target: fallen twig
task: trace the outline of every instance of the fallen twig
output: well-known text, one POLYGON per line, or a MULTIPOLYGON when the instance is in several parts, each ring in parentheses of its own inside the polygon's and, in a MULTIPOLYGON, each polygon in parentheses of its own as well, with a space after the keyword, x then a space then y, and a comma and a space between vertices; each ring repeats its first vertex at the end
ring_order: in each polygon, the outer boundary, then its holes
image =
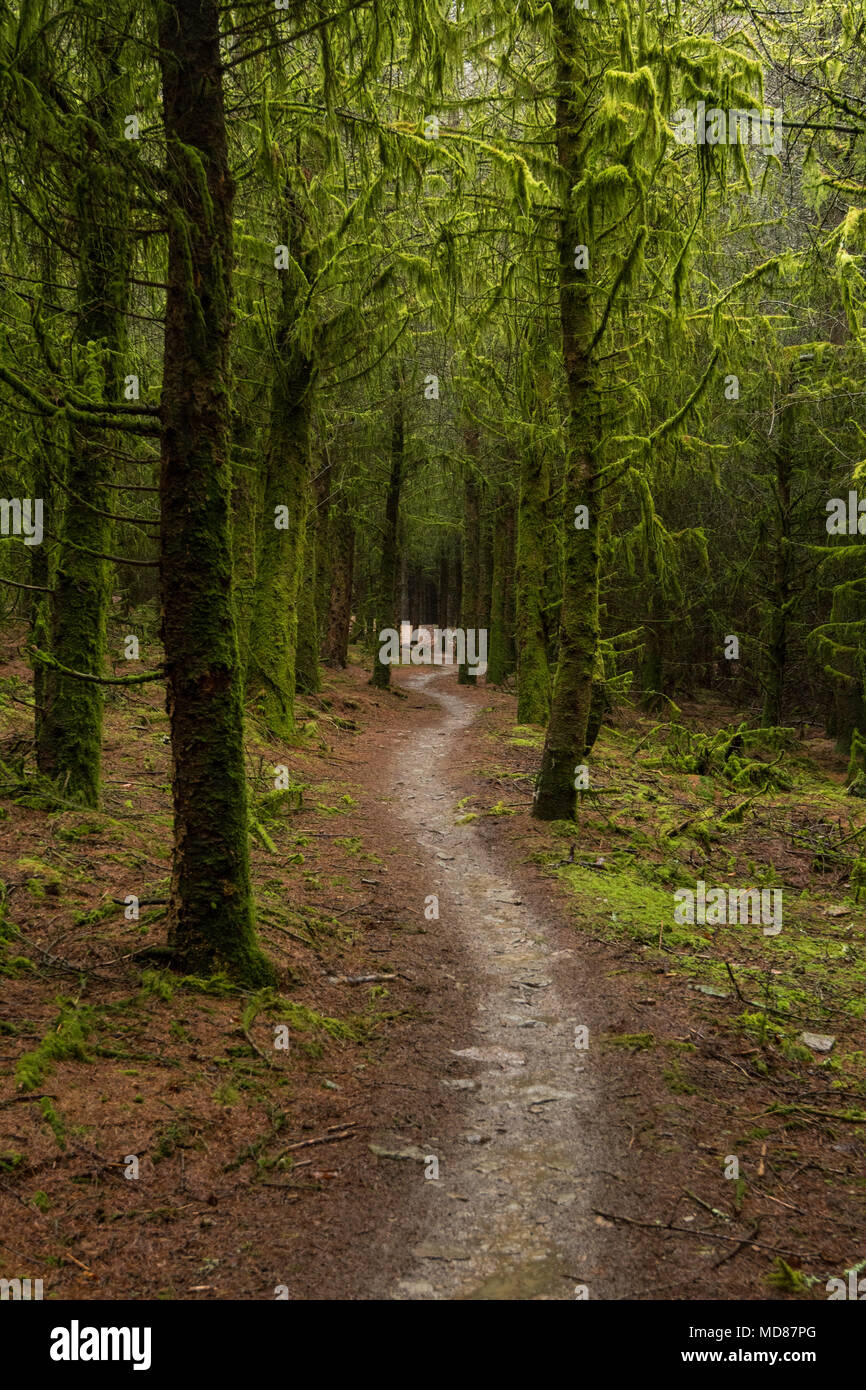
MULTIPOLYGON (((294 1142, 281 1150, 276 1156, 275 1162, 291 1151, 310 1146, 356 1137, 353 1129, 349 1128, 340 1133, 326 1135, 294 1142)), ((353 1127, 356 1122, 352 1122, 353 1127)))
MULTIPOLYGON (((607 1219, 645 1228, 661 1233, 669 1232, 699 1237, 710 1241, 722 1241, 728 1243, 740 1244, 747 1238, 728 1236, 722 1233, 663 1224, 659 1222, 645 1221, 592 1208, 594 1213, 607 1219)), ((803 1252, 766 1244, 759 1241, 749 1240, 749 1243, 775 1254, 787 1255, 800 1259, 815 1258, 803 1252)))
POLYGON ((730 979, 733 985, 738 998, 744 1002, 742 994, 729 962, 725 960, 725 966, 730 979))
POLYGON ((36 1093, 38 1094, 27 1093, 27 1094, 15 1096, 6 1100, 0 1101, 0 1109, 4 1108, 13 1104, 37 1100, 44 1098, 56 1098, 55 1093, 36 1093))

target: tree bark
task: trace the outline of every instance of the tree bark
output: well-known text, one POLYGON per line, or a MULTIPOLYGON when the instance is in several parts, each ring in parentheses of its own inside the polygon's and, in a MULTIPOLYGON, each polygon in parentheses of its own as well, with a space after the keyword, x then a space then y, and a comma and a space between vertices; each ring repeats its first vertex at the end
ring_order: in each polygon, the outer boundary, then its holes
POLYGON ((321 689, 321 675, 319 663, 319 634, 317 604, 317 574, 319 559, 315 506, 311 506, 305 532, 298 598, 298 636, 295 671, 295 691, 306 693, 316 693, 321 689))
MULTIPOLYGON (((477 434, 467 431, 466 436, 469 447, 470 460, 466 464, 464 483, 464 526, 460 625, 463 630, 468 654, 468 631, 479 626, 481 543, 480 491, 475 474, 474 454, 477 450, 477 434)), ((458 684, 476 685, 477 675, 469 670, 468 662, 464 661, 458 667, 458 684)))
POLYGON ((313 493, 315 509, 316 555, 316 621, 320 654, 323 645, 329 608, 332 574, 332 465, 326 452, 313 479, 313 493))
POLYGON ((340 509, 334 513, 331 522, 332 553, 331 558, 331 581, 323 656, 326 665, 343 667, 347 665, 350 627, 355 536, 352 520, 340 509))
POLYGON ((547 635, 544 613, 546 559, 546 506, 549 489, 549 467, 542 453, 527 446, 521 456, 515 570, 515 633, 518 679, 518 723, 523 724, 546 724, 550 713, 551 679, 547 653, 547 635))
MULTIPOLYGON (((397 583, 400 570, 399 531, 400 502, 404 471, 404 422, 401 380, 396 368, 393 375, 393 412, 392 416, 390 470, 386 499, 385 518, 378 589, 379 589, 376 617, 380 632, 390 626, 400 632, 400 620, 397 610, 397 583)), ((390 684, 390 664, 381 660, 379 644, 376 639, 373 658, 372 685, 386 689, 390 684)), ((373 638, 378 639, 378 631, 373 638)))
MULTIPOLYGON (((113 523, 103 514, 114 509, 109 484, 113 466, 105 430, 79 422, 70 427, 63 493, 62 521, 49 520, 59 540, 46 622, 51 653, 64 667, 91 675, 104 676, 112 565, 100 556, 112 553, 113 523)), ((76 343, 96 358, 103 375, 103 399, 108 402, 121 400, 124 375, 125 320, 131 264, 128 186, 115 165, 106 161, 102 142, 87 128, 82 139, 84 157, 90 159, 86 175, 76 181, 73 197, 78 229, 78 271, 76 343)), ((78 680, 54 669, 38 683, 37 758, 39 769, 62 783, 67 795, 92 807, 99 803, 104 690, 98 683, 78 680)), ((103 141, 115 135, 122 116, 115 108, 120 54, 114 41, 103 37, 91 55, 93 120, 103 129, 103 141)))
POLYGON ((498 510, 494 513, 493 550, 493 564, 489 656, 487 682, 491 684, 502 683, 515 669, 514 628, 514 505, 507 495, 501 501, 498 510))
MULTIPOLYGON (((592 685, 599 640, 599 527, 602 498, 593 447, 598 437, 598 397, 591 352, 593 317, 587 270, 574 268, 575 247, 585 242, 577 215, 566 193, 560 225, 559 296, 562 349, 567 389, 565 498, 567 506, 563 588, 558 655, 549 722, 532 812, 535 817, 545 820, 573 818, 576 806, 575 769, 584 759, 592 697, 592 685), (588 508, 588 526, 582 530, 569 523, 572 505, 588 508)), ((580 182, 583 162, 580 131, 584 108, 574 15, 563 0, 557 0, 557 56, 556 147, 565 189, 572 189, 580 182)))
POLYGON ((764 677, 764 697, 761 721, 762 727, 776 727, 782 724, 782 705, 788 644, 788 627, 792 605, 791 583, 792 577, 790 540, 792 515, 791 484, 793 468, 793 433, 795 409, 792 399, 784 407, 780 424, 778 446, 774 452, 775 471, 774 502, 774 553, 769 603, 770 609, 765 636, 766 662, 764 677))
MULTIPOLYGON (((307 586, 307 530, 312 504, 310 445, 311 402, 313 365, 309 355, 300 348, 294 331, 300 306, 307 289, 304 223, 289 188, 284 193, 286 224, 283 234, 291 256, 291 267, 280 270, 280 306, 275 332, 275 354, 268 442, 261 488, 255 589, 246 678, 246 696, 255 698, 256 712, 271 733, 289 737, 294 731, 294 698, 297 686, 298 651, 301 630, 300 609, 307 586)), ((309 617, 305 613, 303 628, 308 629, 309 617)))
POLYGON ((184 968, 204 973, 222 969, 250 986, 273 981, 273 971, 256 946, 250 874, 241 682, 233 602, 229 510, 229 340, 231 313, 233 185, 228 165, 219 40, 219 8, 215 0, 174 0, 159 7, 159 43, 167 164, 169 240, 162 409, 163 430, 160 486, 162 622, 173 767, 174 843, 169 922, 169 941, 184 968))

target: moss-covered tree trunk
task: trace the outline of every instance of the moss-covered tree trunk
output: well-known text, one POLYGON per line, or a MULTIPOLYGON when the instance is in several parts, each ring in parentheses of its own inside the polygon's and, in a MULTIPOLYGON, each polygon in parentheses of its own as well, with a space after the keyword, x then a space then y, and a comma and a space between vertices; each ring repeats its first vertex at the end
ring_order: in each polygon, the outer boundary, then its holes
POLYGON ((395 369, 392 380, 393 404, 391 427, 390 466, 387 490, 375 619, 379 630, 374 634, 375 642, 371 682, 375 687, 386 688, 390 685, 391 668, 389 663, 380 659, 379 632, 389 627, 400 632, 400 616, 398 612, 398 578, 400 574, 400 553, 399 536, 400 502, 404 476, 405 458, 404 416, 402 394, 402 384, 399 372, 395 369))
POLYGON ((243 411, 234 408, 231 431, 231 470, 232 482, 231 505, 232 559, 237 630, 242 667, 246 668, 249 662, 251 624, 255 606, 258 539, 262 522, 262 488, 259 469, 252 465, 260 450, 260 436, 253 422, 253 418, 245 403, 243 411))
MULTIPOLYGON (((90 56, 94 90, 91 103, 94 128, 84 128, 81 153, 88 166, 78 177, 73 192, 78 237, 77 312, 74 336, 87 369, 79 387, 86 395, 100 394, 105 402, 121 402, 124 377, 125 320, 131 263, 127 182, 105 157, 105 145, 122 131, 122 113, 115 108, 119 57, 114 39, 102 38, 90 56)), ((40 628, 48 633, 51 655, 65 668, 98 677, 104 674, 112 565, 104 556, 112 552, 114 498, 109 486, 113 467, 107 435, 99 426, 77 422, 70 426, 61 518, 49 517, 47 525, 58 537, 47 616, 40 628)), ((56 669, 38 683, 36 738, 38 767, 62 783, 67 795, 93 807, 99 802, 104 692, 98 683, 78 680, 56 669)))
POLYGON ((647 616, 644 623, 644 644, 640 675, 642 707, 647 710, 656 710, 664 704, 666 634, 668 625, 654 551, 650 549, 647 566, 646 583, 648 591, 646 603, 647 607, 647 616))
MULTIPOLYGON (((297 685, 299 633, 309 627, 308 613, 301 622, 301 606, 313 580, 307 573, 307 530, 312 508, 311 461, 311 404, 313 365, 310 355, 301 347, 295 332, 299 310, 307 290, 305 225, 289 187, 284 190, 285 243, 289 250, 290 267, 280 270, 280 299, 276 327, 268 438, 261 483, 260 526, 257 544, 256 578, 246 674, 246 695, 254 701, 257 714, 272 733, 286 737, 294 732, 294 698, 297 685)), ((315 608, 314 595, 309 595, 311 610, 315 608)))
POLYGON ((493 590, 494 550, 493 521, 490 507, 489 490, 482 495, 479 534, 479 584, 477 618, 477 627, 488 630, 488 639, 492 616, 493 590))
MULTIPOLYGON (((598 436, 598 407, 595 368, 591 358, 593 318, 587 270, 575 268, 575 246, 585 243, 585 233, 566 193, 560 227, 559 262, 559 300, 562 348, 568 399, 565 484, 566 516, 562 607, 560 613, 559 646, 549 722, 532 811, 538 819, 569 819, 575 814, 575 768, 584 761, 599 637, 599 546, 601 493, 593 448, 598 436), (587 526, 579 529, 570 523, 575 506, 586 507, 587 526)), ((582 21, 560 0, 557 6, 557 62, 556 147, 565 189, 572 190, 580 181, 582 171, 581 126, 585 113, 574 26, 582 21)))
MULTIPOLYGON (((30 582, 35 588, 30 598, 29 613, 31 641, 36 648, 45 651, 51 647, 51 578, 52 570, 49 547, 44 543, 30 548, 30 582)), ((58 442, 59 431, 55 422, 46 419, 41 426, 42 442, 35 447, 33 465, 35 498, 42 499, 45 519, 55 516, 55 501, 59 492, 51 476, 62 476, 63 463, 58 442)), ((38 765, 42 764, 46 724, 45 715, 51 708, 56 671, 37 659, 33 664, 34 736, 38 765)), ((56 282, 54 249, 47 239, 40 246, 40 271, 44 295, 56 282)), ((51 355, 40 338, 46 368, 51 371, 51 355)))
MULTIPOLYGON (((465 468, 464 483, 464 520, 460 625, 464 633, 467 659, 469 644, 469 631, 478 628, 481 587, 481 499, 475 468, 474 456, 477 451, 477 432, 467 430, 465 434, 470 456, 465 468)), ((468 659, 458 665, 458 680, 460 684, 475 685, 477 677, 470 669, 468 659)))
POLYGON ((763 727, 781 726, 784 684, 788 650, 788 629, 792 605, 792 553, 790 545, 792 510, 791 486, 793 467, 793 430, 795 410, 793 400, 789 400, 783 409, 779 430, 778 446, 772 451, 775 466, 772 533, 773 538, 772 580, 768 596, 769 612, 765 630, 764 696, 761 721, 763 727))
POLYGON ((309 512, 305 534, 298 595, 298 635, 295 670, 295 688, 297 692, 314 693, 321 689, 321 673, 319 663, 319 632, 317 602, 317 572, 320 559, 317 541, 316 512, 314 504, 309 512))
POLYGON ((447 626, 454 627, 458 625, 462 606, 463 578, 462 545, 454 553, 452 563, 452 581, 449 591, 449 620, 447 626))
POLYGON ((256 946, 250 873, 241 680, 233 603, 229 510, 229 338, 231 317, 233 184, 228 164, 219 38, 220 9, 214 0, 174 0, 159 7, 159 46, 167 158, 168 274, 161 411, 163 427, 160 487, 162 625, 171 734, 174 831, 169 936, 179 962, 188 970, 206 973, 222 968, 249 985, 270 981, 274 974, 256 946))
POLYGON ((514 555, 515 519, 513 501, 505 495, 493 517, 493 564, 489 653, 487 680, 489 684, 499 684, 515 670, 514 625, 514 555))
POLYGON ((448 549, 443 549, 440 553, 438 560, 438 568, 436 592, 436 623, 443 630, 448 626, 449 604, 449 554, 448 549))
MULTIPOLYGON (((31 548, 29 581, 34 587, 29 608, 30 638, 35 647, 44 651, 51 648, 51 609, 49 592, 37 592, 37 590, 50 591, 51 569, 48 546, 42 544, 31 548)), ((56 671, 37 659, 33 666, 34 734, 38 765, 42 768, 45 751, 46 715, 53 706, 56 671)), ((53 445, 53 430, 50 421, 43 425, 44 442, 35 452, 33 473, 34 479, 34 497, 43 500, 44 515, 50 517, 54 514, 52 503, 55 495, 48 467, 58 468, 59 463, 58 452, 53 445), (45 456, 50 452, 50 466, 45 456)))
POLYGON ((328 455, 320 465, 313 478, 313 493, 315 509, 316 549, 316 615, 320 656, 322 651, 326 631, 332 575, 332 465, 328 455))
POLYGON ((547 653, 547 635, 544 615, 547 536, 546 507, 550 484, 548 464, 543 451, 527 446, 523 452, 520 463, 515 570, 515 639, 518 681, 518 722, 522 724, 546 724, 550 712, 551 678, 547 653))
MULTIPOLYGON (((864 599, 866 595, 866 580, 861 574, 856 577, 843 579, 833 586, 831 609, 826 627, 828 635, 824 649, 824 673, 833 690, 832 716, 828 723, 828 734, 835 739, 835 750, 847 756, 851 750, 854 731, 866 732, 866 651, 863 646, 864 614, 864 599)), ((863 552, 857 543, 846 547, 846 570, 849 575, 863 570, 863 552)))
POLYGON ((662 702, 660 698, 663 681, 663 662, 659 622, 650 600, 650 611, 644 626, 644 647, 640 675, 642 707, 647 710, 657 709, 662 702))
POLYGON ((323 658, 326 665, 344 667, 347 663, 351 616, 355 535, 352 520, 341 507, 334 510, 331 520, 331 577, 328 609, 326 619, 323 658))

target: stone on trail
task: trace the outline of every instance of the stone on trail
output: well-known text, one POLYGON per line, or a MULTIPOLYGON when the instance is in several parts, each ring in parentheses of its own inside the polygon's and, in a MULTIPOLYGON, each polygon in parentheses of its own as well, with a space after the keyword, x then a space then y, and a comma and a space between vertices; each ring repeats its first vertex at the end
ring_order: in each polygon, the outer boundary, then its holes
POLYGON ((415 1145, 407 1142, 401 1146, 397 1144, 390 1145, 371 1141, 368 1145, 369 1150, 377 1156, 386 1158, 411 1160, 418 1162, 426 1162, 427 1154, 415 1145))
POLYGON ((525 1058, 523 1054, 510 1051, 500 1047, 483 1048, 479 1047, 471 1047, 463 1050, 452 1050, 454 1055, 482 1062, 486 1061, 497 1062, 502 1066, 525 1066, 525 1058))

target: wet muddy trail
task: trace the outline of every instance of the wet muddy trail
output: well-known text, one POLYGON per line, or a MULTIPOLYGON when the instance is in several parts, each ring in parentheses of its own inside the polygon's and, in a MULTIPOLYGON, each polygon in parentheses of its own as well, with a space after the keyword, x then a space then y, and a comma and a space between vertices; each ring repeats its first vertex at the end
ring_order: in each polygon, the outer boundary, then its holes
POLYGON ((545 922, 536 915, 483 842, 474 824, 455 824, 458 793, 449 773, 455 741, 475 718, 476 706, 438 672, 407 678, 406 685, 437 703, 442 719, 411 735, 411 743, 385 772, 391 809, 419 846, 419 886, 438 897, 438 933, 456 934, 470 969, 464 1036, 442 1057, 440 1082, 458 1104, 456 1132, 445 1144, 432 1135, 428 1152, 438 1160, 439 1177, 425 1180, 429 1231, 389 1295, 399 1299, 576 1299, 586 1284, 590 1298, 611 1296, 592 1275, 598 1268, 601 1233, 591 1210, 593 1177, 601 1147, 601 1100, 593 1073, 592 1051, 576 1045, 588 1012, 581 999, 565 993, 557 976, 572 951, 555 945, 545 922))

